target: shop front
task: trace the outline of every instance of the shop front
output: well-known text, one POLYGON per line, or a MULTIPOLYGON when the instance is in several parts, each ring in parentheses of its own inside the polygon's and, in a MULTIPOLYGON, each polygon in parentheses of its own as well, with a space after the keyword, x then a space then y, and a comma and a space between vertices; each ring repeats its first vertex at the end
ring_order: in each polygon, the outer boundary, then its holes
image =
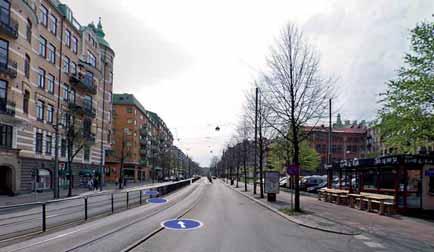
MULTIPOLYGON (((361 159, 347 160, 336 163, 328 170, 329 181, 338 180, 334 187, 341 189, 348 190, 353 193, 367 192, 371 193, 391 195, 395 196, 395 204, 397 209, 402 211, 413 210, 434 210, 434 175, 434 157, 417 155, 397 155, 393 156, 387 156, 374 159, 361 159)), ((329 187, 334 186, 329 183, 329 187)))

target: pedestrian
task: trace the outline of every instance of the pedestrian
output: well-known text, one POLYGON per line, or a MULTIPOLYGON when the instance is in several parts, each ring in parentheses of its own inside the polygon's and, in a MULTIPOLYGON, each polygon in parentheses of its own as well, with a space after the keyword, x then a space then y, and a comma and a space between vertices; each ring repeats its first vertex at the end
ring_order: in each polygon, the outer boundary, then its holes
POLYGON ((90 192, 93 188, 93 180, 91 179, 89 179, 87 185, 88 183, 88 189, 90 192))

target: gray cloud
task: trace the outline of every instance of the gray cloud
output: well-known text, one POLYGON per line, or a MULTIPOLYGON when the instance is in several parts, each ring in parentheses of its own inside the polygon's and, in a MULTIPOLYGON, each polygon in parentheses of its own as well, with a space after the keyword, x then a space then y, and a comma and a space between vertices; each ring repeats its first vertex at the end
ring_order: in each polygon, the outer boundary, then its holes
POLYGON ((313 38, 317 43, 322 55, 322 63, 326 71, 341 77, 337 87, 341 88, 339 106, 345 117, 352 119, 374 119, 378 107, 377 102, 379 93, 384 91, 388 80, 395 78, 397 69, 401 66, 404 53, 408 51, 408 32, 418 22, 430 18, 434 9, 434 2, 430 0, 408 1, 374 0, 358 1, 336 1, 332 12, 314 16, 305 23, 303 29, 308 36, 313 38))
MULTIPOLYGON (((98 17, 102 17, 102 21, 107 40, 110 43, 116 54, 114 79, 117 84, 114 87, 115 91, 128 92, 136 92, 146 86, 157 85, 160 81, 174 78, 180 73, 193 63, 192 57, 183 50, 164 38, 156 31, 150 28, 140 20, 131 15, 124 7, 125 2, 111 1, 109 5, 106 0, 81 1, 64 0, 72 9, 75 15, 81 24, 86 24, 93 20, 97 21, 98 17)), ((145 9, 146 5, 137 7, 145 9)))

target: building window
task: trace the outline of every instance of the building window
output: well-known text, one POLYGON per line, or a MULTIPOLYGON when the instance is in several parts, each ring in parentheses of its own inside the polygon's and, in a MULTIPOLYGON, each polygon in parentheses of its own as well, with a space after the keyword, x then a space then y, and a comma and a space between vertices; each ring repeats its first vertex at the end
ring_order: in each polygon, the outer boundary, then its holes
POLYGON ((42 121, 44 120, 44 116, 45 104, 43 101, 39 100, 37 101, 36 112, 37 119, 38 121, 42 121))
POLYGON ((46 148, 45 152, 47 155, 51 155, 52 151, 52 136, 50 135, 46 135, 46 148))
POLYGON ((83 106, 84 108, 90 110, 91 112, 92 108, 92 96, 86 95, 85 97, 84 95, 83 102, 83 106))
POLYGON ((2 66, 7 68, 8 64, 9 44, 9 42, 5 40, 1 39, 0 40, 0 63, 2 66))
POLYGON ((67 47, 71 47, 71 32, 69 30, 65 30, 65 44, 67 47))
POLYGON ((41 68, 39 68, 38 75, 38 87, 44 89, 45 87, 45 70, 41 68))
POLYGON ((25 76, 28 80, 30 77, 30 64, 31 60, 29 55, 26 54, 25 57, 24 68, 25 76))
POLYGON ((12 148, 12 141, 13 127, 11 126, 0 124, 0 147, 8 148, 12 148))
POLYGON ((55 64, 56 60, 56 50, 55 46, 50 43, 48 46, 48 61, 53 64, 55 64))
POLYGON ((84 119, 83 124, 83 133, 85 137, 89 137, 91 134, 91 129, 92 121, 88 118, 86 119, 84 119))
POLYGON ((54 94, 54 86, 55 78, 52 74, 48 74, 47 77, 47 88, 49 93, 54 94))
POLYGON ((127 113, 132 113, 132 108, 127 108, 127 113))
POLYGON ((429 179, 429 191, 430 193, 434 193, 434 177, 432 176, 430 176, 429 179))
POLYGON ((0 111, 4 111, 6 110, 7 100, 7 87, 8 83, 6 81, 2 80, 0 80, 0 111))
POLYGON ((31 43, 32 35, 32 22, 28 19, 27 18, 26 31, 26 40, 30 43, 31 43))
POLYGON ((60 152, 62 153, 60 153, 61 157, 65 157, 66 155, 66 139, 61 139, 61 148, 60 152))
POLYGON ((70 66, 70 70, 71 74, 76 74, 77 72, 77 68, 75 63, 71 61, 70 66))
POLYGON ((51 13, 50 18, 50 22, 49 31, 55 35, 57 34, 57 18, 53 15, 51 13))
POLYGON ((72 52, 76 54, 78 53, 78 40, 74 35, 72 38, 72 52))
POLYGON ((29 102, 30 98, 30 94, 28 90, 25 90, 23 101, 23 112, 26 114, 28 114, 29 102))
POLYGON ((39 55, 45 58, 46 57, 46 53, 47 41, 44 37, 40 36, 39 49, 39 55))
POLYGON ((69 91, 69 101, 74 102, 75 104, 76 98, 75 100, 76 96, 76 92, 75 90, 71 88, 69 91))
POLYGON ((69 73, 70 60, 69 58, 65 56, 63 62, 63 72, 68 73, 69 73))
POLYGON ((89 50, 88 52, 88 62, 91 66, 96 67, 96 58, 89 50))
POLYGON ((64 101, 68 101, 69 97, 69 88, 65 83, 62 88, 62 96, 64 101))
POLYGON ((89 161, 90 159, 90 147, 86 145, 84 147, 84 159, 85 161, 89 161))
POLYGON ((47 27, 48 23, 48 10, 45 6, 41 5, 40 8, 39 22, 43 25, 47 27))
POLYGON ((36 133, 36 137, 35 150, 36 153, 42 153, 43 145, 42 147, 43 143, 43 137, 42 133, 36 133))
POLYGON ((52 124, 54 120, 53 121, 54 117, 54 106, 50 105, 48 105, 47 108, 47 122, 51 124, 52 124))
POLYGON ((128 119, 127 123, 128 121, 128 124, 132 124, 133 122, 133 120, 132 119, 128 119))

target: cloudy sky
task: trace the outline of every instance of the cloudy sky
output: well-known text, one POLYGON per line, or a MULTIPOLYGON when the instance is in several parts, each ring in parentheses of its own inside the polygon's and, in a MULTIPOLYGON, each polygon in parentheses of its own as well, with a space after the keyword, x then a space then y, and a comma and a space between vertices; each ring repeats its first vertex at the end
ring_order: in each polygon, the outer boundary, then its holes
POLYGON ((83 24, 102 19, 107 39, 116 53, 114 76, 114 91, 120 93, 132 93, 147 109, 157 112, 165 121, 175 136, 177 145, 203 165, 208 165, 212 155, 221 153, 223 147, 229 140, 241 114, 244 94, 263 65, 270 46, 282 27, 289 22, 296 24, 301 28, 306 36, 320 50, 323 72, 338 77, 337 86, 339 97, 335 102, 336 113, 341 113, 344 119, 357 120, 372 120, 376 115, 378 95, 385 87, 385 82, 395 76, 395 72, 402 62, 403 53, 408 50, 408 32, 418 21, 433 20, 434 1, 430 0, 236 0, 159 0, 62 0, 71 7, 77 19, 83 24), (213 129, 218 125, 222 128, 218 133, 213 129))

